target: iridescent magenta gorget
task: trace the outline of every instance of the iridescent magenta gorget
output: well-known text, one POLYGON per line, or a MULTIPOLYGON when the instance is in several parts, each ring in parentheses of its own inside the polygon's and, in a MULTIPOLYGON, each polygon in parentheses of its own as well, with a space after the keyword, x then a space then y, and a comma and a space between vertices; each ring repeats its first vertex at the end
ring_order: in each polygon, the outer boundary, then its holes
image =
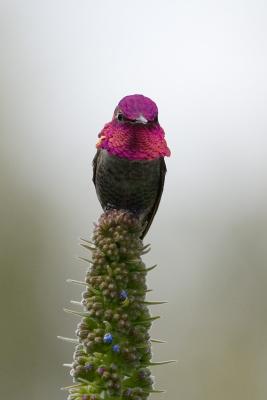
POLYGON ((156 104, 149 98, 139 94, 124 97, 118 104, 111 121, 107 123, 99 134, 99 140, 96 146, 99 149, 106 149, 110 155, 114 155, 131 160, 152 160, 161 157, 170 156, 170 151, 164 138, 165 134, 158 121, 158 109, 156 104))

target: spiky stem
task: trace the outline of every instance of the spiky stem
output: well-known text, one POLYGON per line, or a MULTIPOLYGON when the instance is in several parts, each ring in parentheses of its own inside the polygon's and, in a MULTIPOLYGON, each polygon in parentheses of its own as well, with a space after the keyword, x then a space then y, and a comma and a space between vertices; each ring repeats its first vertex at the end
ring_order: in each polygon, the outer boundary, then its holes
MULTIPOLYGON (((151 363, 151 340, 148 331, 154 319, 159 317, 151 317, 147 306, 153 302, 145 302, 147 289, 145 277, 148 271, 141 259, 141 255, 148 251, 140 239, 141 226, 137 218, 126 212, 113 210, 106 212, 100 217, 99 222, 94 231, 92 242, 84 241, 83 246, 91 252, 91 261, 86 259, 91 264, 87 272, 85 282, 72 282, 85 285, 86 289, 82 294, 83 311, 65 310, 83 317, 76 331, 78 339, 70 372, 75 385, 68 387, 70 400, 145 400, 151 392, 156 392, 152 385, 153 383, 149 367, 151 363)), ((61 338, 70 341, 75 343, 75 339, 61 338)))

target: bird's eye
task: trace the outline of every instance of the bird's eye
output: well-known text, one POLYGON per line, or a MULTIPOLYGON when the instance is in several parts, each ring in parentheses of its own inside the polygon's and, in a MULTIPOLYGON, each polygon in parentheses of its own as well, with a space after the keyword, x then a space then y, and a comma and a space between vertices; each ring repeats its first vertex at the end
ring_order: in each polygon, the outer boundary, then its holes
POLYGON ((153 122, 157 123, 158 121, 158 115, 156 115, 153 121, 153 122))
POLYGON ((118 113, 117 115, 117 119, 120 121, 123 121, 124 119, 124 117, 122 113, 118 113))

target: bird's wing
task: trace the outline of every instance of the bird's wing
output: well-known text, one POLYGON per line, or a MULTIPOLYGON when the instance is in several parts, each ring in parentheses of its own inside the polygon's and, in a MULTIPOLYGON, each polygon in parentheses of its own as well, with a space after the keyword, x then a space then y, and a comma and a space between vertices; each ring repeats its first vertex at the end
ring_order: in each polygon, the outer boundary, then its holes
POLYGON ((148 231, 151 225, 158 208, 161 198, 164 186, 165 176, 167 170, 165 162, 163 156, 160 160, 160 180, 158 192, 155 203, 154 204, 151 210, 146 219, 147 223, 143 232, 142 233, 141 238, 142 240, 148 231))
POLYGON ((99 149, 98 149, 93 159, 92 166, 93 164, 93 177, 92 179, 95 186, 96 186, 96 175, 97 167, 98 159, 100 151, 99 149))

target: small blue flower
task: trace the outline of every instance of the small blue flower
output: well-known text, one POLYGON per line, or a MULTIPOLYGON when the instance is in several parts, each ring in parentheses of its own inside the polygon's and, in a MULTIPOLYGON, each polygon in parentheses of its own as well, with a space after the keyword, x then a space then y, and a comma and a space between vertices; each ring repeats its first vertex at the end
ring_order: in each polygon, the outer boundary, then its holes
POLYGON ((105 373, 105 368, 103 367, 99 367, 97 370, 97 371, 99 375, 103 375, 104 371, 105 373))
POLYGON ((113 345, 112 349, 115 353, 119 353, 120 351, 120 345, 118 344, 114 344, 116 345, 113 345))
POLYGON ((86 370, 89 371, 93 370, 94 366, 93 368, 93 364, 86 364, 85 367, 86 370))
POLYGON ((126 290, 121 290, 119 296, 120 300, 124 301, 128 298, 128 294, 126 290))
POLYGON ((124 392, 124 396, 126 397, 130 397, 132 394, 132 390, 133 389, 129 388, 125 390, 127 391, 124 392))
POLYGON ((111 344, 112 343, 113 337, 111 333, 106 333, 103 338, 103 342, 107 344, 111 344))

